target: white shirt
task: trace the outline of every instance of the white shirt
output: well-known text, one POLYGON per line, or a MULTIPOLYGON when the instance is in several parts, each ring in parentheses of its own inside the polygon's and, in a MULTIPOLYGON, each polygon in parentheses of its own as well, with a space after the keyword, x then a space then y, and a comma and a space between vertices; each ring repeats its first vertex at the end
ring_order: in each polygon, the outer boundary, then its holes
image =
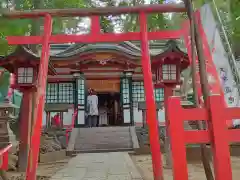
POLYGON ((95 95, 89 95, 87 98, 87 103, 89 110, 88 115, 92 116, 93 115, 98 115, 98 97, 95 95))

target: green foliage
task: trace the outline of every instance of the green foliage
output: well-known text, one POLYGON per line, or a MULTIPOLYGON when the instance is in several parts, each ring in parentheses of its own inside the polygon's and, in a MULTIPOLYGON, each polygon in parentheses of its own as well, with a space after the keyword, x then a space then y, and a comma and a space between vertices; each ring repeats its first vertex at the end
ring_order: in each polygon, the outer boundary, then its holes
MULTIPOLYGON (((8 71, 4 71, 4 73, 3 71, 0 77, 0 102, 4 102, 3 101, 7 95, 8 94, 8 90, 10 83, 9 79, 10 77, 10 73, 8 71)), ((2 68, 1 69, 2 71, 2 68)))
POLYGON ((240 42, 240 17, 239 19, 240 15, 240 1, 238 0, 231 0, 230 8, 231 14, 232 23, 233 31, 233 37, 238 39, 240 42))
POLYGON ((6 38, 6 36, 10 35, 14 36, 23 35, 28 31, 29 31, 28 24, 29 24, 29 20, 12 20, 10 21, 4 18, 3 17, 0 21, 0 55, 5 55, 10 53, 16 48, 12 46, 8 46, 6 38))
MULTIPOLYGON (((1 17, 0 24, 0 55, 6 55, 14 51, 15 47, 13 46, 8 46, 6 39, 6 36, 13 35, 11 36, 17 35, 15 36, 30 34, 38 34, 40 33, 41 21, 27 19, 21 20, 23 19, 10 20, 2 18, 1 17)), ((40 9, 38 8, 44 9, 57 8, 55 9, 68 8, 76 8, 83 7, 85 6, 84 1, 85 0, 15 0, 15 2, 14 6, 16 10, 23 10, 40 9)), ((54 34, 63 32, 67 29, 76 28, 79 22, 80 21, 75 18, 54 18, 53 25, 53 32, 54 34)), ((3 5, 6 4, 7 0, 2 0, 0 3, 2 3, 0 10, 3 11, 7 11, 9 10, 5 7, 3 5)))

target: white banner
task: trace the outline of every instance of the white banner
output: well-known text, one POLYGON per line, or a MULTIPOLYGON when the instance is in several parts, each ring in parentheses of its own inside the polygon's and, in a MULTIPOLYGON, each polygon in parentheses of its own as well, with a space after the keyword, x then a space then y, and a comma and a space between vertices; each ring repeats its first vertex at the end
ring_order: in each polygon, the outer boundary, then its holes
MULTIPOLYGON (((223 91, 224 93, 226 104, 230 107, 238 107, 240 106, 239 99, 240 101, 238 92, 231 68, 230 67, 228 57, 223 45, 218 28, 209 4, 205 4, 200 10, 201 21, 202 23, 203 29, 206 35, 210 50, 211 50, 212 54, 212 59, 218 73, 223 91)), ((240 120, 234 120, 234 125, 240 124, 240 120)))

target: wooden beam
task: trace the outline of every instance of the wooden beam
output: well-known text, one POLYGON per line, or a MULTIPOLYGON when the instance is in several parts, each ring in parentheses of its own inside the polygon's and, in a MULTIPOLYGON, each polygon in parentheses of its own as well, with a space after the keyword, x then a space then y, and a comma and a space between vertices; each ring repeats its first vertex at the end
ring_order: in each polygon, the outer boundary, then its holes
MULTIPOLYGON (((49 40, 50 44, 54 44, 71 43, 75 42, 76 43, 90 43, 109 42, 113 42, 134 41, 139 41, 141 40, 140 36, 140 32, 129 32, 127 33, 118 33, 120 34, 113 33, 97 34, 77 35, 52 35, 49 40)), ((15 45, 34 44, 41 44, 43 39, 42 36, 8 36, 7 39, 9 45, 15 45)), ((148 32, 148 39, 151 40, 155 40, 174 39, 180 39, 182 35, 182 31, 180 30, 166 30, 164 31, 152 32, 148 32)))
POLYGON ((2 17, 13 18, 35 18, 39 17, 44 16, 48 14, 52 16, 62 17, 79 16, 81 17, 92 16, 112 15, 129 14, 142 12, 147 13, 158 13, 179 12, 186 12, 184 5, 180 4, 156 4, 152 5, 133 6, 129 7, 112 7, 88 8, 56 9, 47 9, 49 10, 43 9, 27 11, 16 11, 4 12, 0 14, 2 17))

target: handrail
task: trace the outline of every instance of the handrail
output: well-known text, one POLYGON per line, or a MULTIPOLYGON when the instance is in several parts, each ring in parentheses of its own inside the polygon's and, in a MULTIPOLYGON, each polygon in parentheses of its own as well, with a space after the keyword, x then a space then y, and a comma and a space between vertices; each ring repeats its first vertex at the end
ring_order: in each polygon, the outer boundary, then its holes
POLYGON ((12 144, 9 144, 8 146, 0 150, 0 157, 2 158, 1 162, 0 169, 7 170, 8 168, 8 153, 10 149, 12 146, 12 144))
POLYGON ((0 150, 0 156, 4 154, 5 152, 9 151, 9 150, 12 146, 12 144, 9 144, 8 146, 0 150))

